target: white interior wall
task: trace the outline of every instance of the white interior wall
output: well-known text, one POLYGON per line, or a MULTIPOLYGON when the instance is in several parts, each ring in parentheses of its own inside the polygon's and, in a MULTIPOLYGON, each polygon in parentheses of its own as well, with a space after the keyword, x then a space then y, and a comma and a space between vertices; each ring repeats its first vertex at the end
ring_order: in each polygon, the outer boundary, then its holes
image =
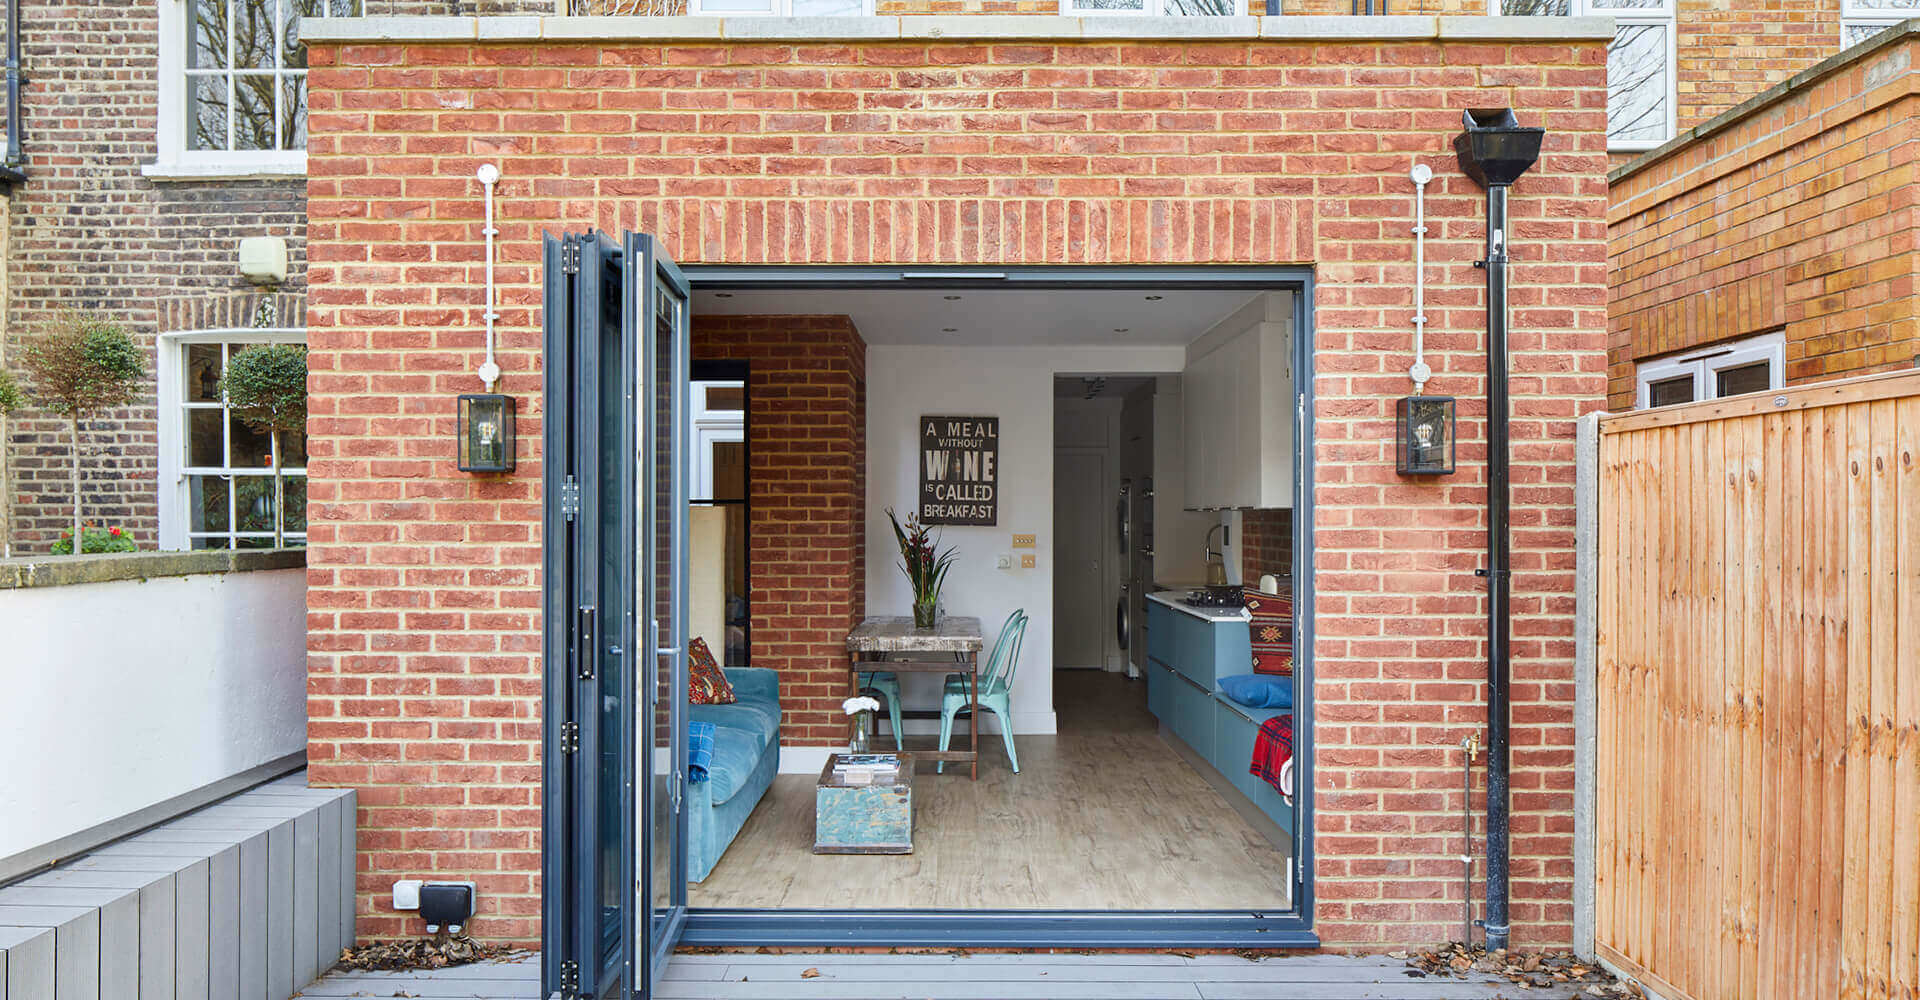
MULTIPOLYGON (((979 616, 990 641, 1011 610, 1024 607, 1031 617, 1014 687, 1016 733, 1047 734, 1056 731, 1052 697, 1053 380, 1056 375, 1178 372, 1184 364, 1184 348, 1177 346, 946 347, 871 345, 867 360, 867 614, 910 614, 911 598, 883 510, 893 505, 904 517, 918 490, 918 418, 924 415, 991 416, 1000 417, 1000 508, 996 527, 945 527, 942 543, 957 545, 959 558, 946 583, 941 606, 951 614, 979 616), (1021 570, 1011 534, 1036 533, 1038 566, 1021 570), (1011 570, 997 569, 996 556, 1013 555, 1011 570)), ((912 708, 938 708, 939 677, 905 675, 903 701, 912 708)), ((995 732, 988 715, 982 729, 995 732)))

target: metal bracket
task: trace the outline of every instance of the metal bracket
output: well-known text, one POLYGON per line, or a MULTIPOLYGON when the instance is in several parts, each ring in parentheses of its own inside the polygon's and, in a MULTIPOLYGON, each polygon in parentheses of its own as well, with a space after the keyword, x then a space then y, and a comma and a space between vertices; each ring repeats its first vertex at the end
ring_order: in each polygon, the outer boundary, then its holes
POLYGON ((580 743, 580 731, 579 724, 575 722, 561 723, 558 741, 561 752, 570 754, 578 751, 580 743))
POLYGON ((580 487, 574 476, 568 475, 560 486, 559 503, 561 513, 569 520, 573 520, 581 511, 581 492, 580 487))

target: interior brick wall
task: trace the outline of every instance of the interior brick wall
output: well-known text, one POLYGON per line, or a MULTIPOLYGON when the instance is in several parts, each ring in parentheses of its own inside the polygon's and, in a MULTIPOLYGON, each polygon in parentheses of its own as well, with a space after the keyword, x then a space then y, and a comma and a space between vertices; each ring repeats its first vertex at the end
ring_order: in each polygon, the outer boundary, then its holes
POLYGON ((849 695, 845 641, 848 630, 864 617, 865 431, 864 396, 865 345, 848 316, 695 316, 692 344, 695 359, 745 361, 749 364, 748 418, 751 665, 781 672, 782 743, 823 745, 846 742, 846 727, 839 703, 849 695))
POLYGON ((1513 191, 1514 591, 1513 916, 1519 945, 1567 943, 1572 915, 1574 422, 1604 401, 1606 305, 1604 41, 1447 42, 1345 38, 1336 43, 1268 41, 344 44, 312 48, 310 333, 314 348, 310 569, 311 777, 361 789, 361 933, 401 933, 380 896, 401 872, 480 880, 479 936, 533 941, 538 732, 538 255, 541 230, 626 227, 656 233, 682 262, 974 264, 1312 264, 1315 269, 1317 606, 1314 755, 1317 930, 1332 948, 1384 949, 1456 938, 1464 904, 1459 856, 1481 851, 1461 830, 1461 740, 1484 727, 1484 516, 1483 193, 1460 173, 1450 148, 1463 108, 1508 105, 1549 131, 1542 160, 1513 191), (479 360, 481 209, 473 169, 498 162, 502 361, 524 417, 520 471, 502 480, 461 476, 451 466, 452 399, 479 360), (1427 288, 1429 390, 1460 398, 1460 473, 1432 482, 1393 474, 1393 401, 1406 392, 1412 325, 1411 165, 1430 164, 1427 288))
POLYGON ((1913 123, 1920 106, 1913 58, 1920 43, 1910 39, 1883 46, 1820 80, 1744 117, 1739 123, 1615 180, 1609 221, 1612 297, 1610 316, 1609 407, 1618 411, 1633 408, 1636 363, 1656 356, 1773 330, 1785 330, 1788 384, 1913 366, 1920 358, 1920 309, 1916 309, 1917 156, 1920 145, 1913 123))
MULTIPOLYGON (((158 6, 94 0, 23 0, 19 16, 27 85, 21 103, 25 180, 12 190, 7 268, 11 294, 0 355, 15 366, 22 340, 64 309, 95 311, 124 325, 146 351, 149 372, 155 367, 155 339, 176 309, 233 310, 258 296, 238 273, 235 250, 241 236, 287 236, 292 251, 286 293, 304 292, 305 179, 154 182, 140 171, 156 158, 158 6)), ((89 520, 126 527, 143 548, 153 548, 157 537, 158 447, 155 386, 150 379, 133 402, 83 424, 84 513, 89 520)), ((30 407, 10 419, 12 542, 17 553, 43 554, 71 519, 70 438, 65 421, 30 407)), ((298 311, 281 315, 288 326, 303 322, 298 311)))
POLYGON ((1255 586, 1262 574, 1284 574, 1292 571, 1292 511, 1283 508, 1242 511, 1240 528, 1241 580, 1248 586, 1255 586))

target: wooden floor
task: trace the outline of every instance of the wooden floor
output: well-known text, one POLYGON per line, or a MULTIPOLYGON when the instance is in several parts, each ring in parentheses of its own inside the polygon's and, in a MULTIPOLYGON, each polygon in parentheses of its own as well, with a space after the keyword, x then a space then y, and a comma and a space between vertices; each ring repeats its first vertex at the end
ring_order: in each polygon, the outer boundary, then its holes
POLYGON ((906 856, 813 855, 814 776, 781 774, 709 877, 690 887, 689 905, 704 908, 1151 909, 1277 909, 1290 905, 1289 846, 1263 835, 1158 735, 1156 721, 1145 711, 1143 683, 1099 671, 1063 671, 1054 678, 1059 735, 1018 737, 1021 773, 1012 774, 997 736, 985 737, 979 782, 969 781, 962 767, 938 776, 924 764, 914 784, 914 852, 906 856))
MULTIPOLYGON (((890 955, 728 953, 675 956, 653 994, 656 1000, 1099 1000, 1493 1000, 1498 999, 1573 1000, 1578 988, 1524 989, 1485 975, 1468 979, 1410 978, 1405 962, 1389 958, 1318 955, 1248 959, 1230 955, 1118 954, 1016 954, 998 953, 890 955)), ((538 997, 538 959, 412 973, 333 973, 310 986, 300 995, 311 998, 396 997, 525 1000, 538 997)))

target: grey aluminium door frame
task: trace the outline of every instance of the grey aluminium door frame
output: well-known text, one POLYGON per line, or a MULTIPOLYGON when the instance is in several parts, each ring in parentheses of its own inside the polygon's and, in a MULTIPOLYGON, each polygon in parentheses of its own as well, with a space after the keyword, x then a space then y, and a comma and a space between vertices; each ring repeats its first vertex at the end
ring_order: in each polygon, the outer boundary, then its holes
POLYGON ((851 290, 962 288, 978 291, 1001 289, 1238 289, 1294 292, 1293 366, 1296 388, 1295 513, 1292 519, 1296 607, 1308 610, 1296 620, 1295 671, 1297 697, 1295 745, 1295 907, 1285 911, 762 910, 689 908, 683 943, 695 946, 853 946, 1165 948, 1318 948, 1313 926, 1313 702, 1313 453, 1314 436, 1313 321, 1314 274, 1309 266, 983 266, 681 265, 694 290, 846 289, 851 290))

